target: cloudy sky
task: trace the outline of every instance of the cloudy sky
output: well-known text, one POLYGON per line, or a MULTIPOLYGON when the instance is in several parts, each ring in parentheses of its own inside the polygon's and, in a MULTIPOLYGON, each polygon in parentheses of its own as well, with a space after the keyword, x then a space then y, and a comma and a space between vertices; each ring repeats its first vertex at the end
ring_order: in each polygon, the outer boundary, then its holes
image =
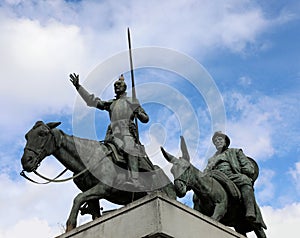
MULTIPOLYGON (((241 147, 247 155, 255 158, 260 167, 260 175, 255 185, 255 193, 268 228, 266 232, 269 238, 295 237, 300 219, 300 167, 299 146, 300 132, 299 128, 300 116, 299 107, 300 81, 300 3, 296 0, 261 1, 240 0, 132 1, 88 0, 84 1, 58 0, 0 0, 0 70, 1 74, 0 101, 2 112, 0 119, 0 211, 0 238, 35 237, 53 237, 62 233, 74 197, 79 191, 72 182, 42 186, 30 183, 18 175, 21 170, 20 159, 26 142, 24 136, 37 120, 62 122, 60 128, 67 133, 100 140, 104 138, 104 130, 109 122, 107 113, 87 108, 78 95, 68 79, 68 75, 73 72, 80 74, 81 83, 90 91, 105 99, 114 98, 112 83, 123 72, 130 86, 129 75, 127 27, 131 29, 137 95, 150 117, 150 123, 140 126, 141 139, 152 161, 160 165, 168 174, 170 169, 159 153, 159 146, 163 145, 170 151, 179 154, 179 135, 184 135, 192 153, 193 163, 202 170, 213 150, 210 138, 215 130, 223 130, 231 137, 232 147, 241 147)), ((53 176, 63 169, 52 156, 44 160, 39 170, 49 176, 53 176)), ((79 224, 89 221, 90 217, 79 217, 79 224)), ((189 194, 183 202, 191 206, 189 194)), ((103 202, 102 206, 107 209, 113 205, 103 202)))

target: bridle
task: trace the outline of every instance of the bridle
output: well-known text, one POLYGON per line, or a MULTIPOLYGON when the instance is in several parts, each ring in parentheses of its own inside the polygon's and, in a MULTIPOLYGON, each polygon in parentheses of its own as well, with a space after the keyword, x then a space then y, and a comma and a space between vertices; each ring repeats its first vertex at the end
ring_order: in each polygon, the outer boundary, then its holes
POLYGON ((189 187, 190 175, 190 165, 189 165, 180 176, 179 176, 173 181, 175 182, 176 180, 179 181, 183 182, 186 186, 187 188, 189 187), (187 174, 185 176, 181 176, 185 173, 187 174), (182 177, 186 177, 186 180, 182 178, 182 177))
MULTIPOLYGON (((43 158, 48 154, 46 148, 45 150, 45 146, 49 141, 51 137, 49 135, 48 138, 43 144, 40 148, 42 148, 40 152, 38 152, 34 149, 26 145, 24 149, 25 152, 25 150, 32 151, 36 156, 37 164, 36 168, 31 172, 33 172, 38 176, 43 179, 47 181, 48 182, 39 182, 35 181, 27 176, 24 169, 20 172, 20 175, 31 182, 35 183, 36 184, 47 184, 53 182, 65 182, 71 180, 80 176, 85 173, 89 169, 87 168, 75 175, 71 177, 64 179, 57 179, 60 177, 66 172, 69 170, 67 168, 65 169, 60 173, 52 179, 46 177, 42 175, 36 171, 40 164, 43 158)), ((54 143, 55 149, 56 151, 59 147, 56 138, 53 132, 49 126, 45 124, 44 124, 48 130, 50 134, 54 139, 54 143)))
MULTIPOLYGON (((42 160, 47 154, 47 149, 46 151, 45 146, 49 141, 51 137, 49 135, 47 139, 47 141, 46 139, 40 148, 43 148, 38 150, 39 152, 32 148, 27 145, 25 146, 24 151, 28 150, 29 151, 33 152, 36 156, 37 163, 37 167, 32 171, 34 171, 39 167, 42 160)), ((54 137, 55 148, 57 149, 58 147, 56 139, 52 130, 46 125, 45 125, 49 132, 52 137, 54 137)))

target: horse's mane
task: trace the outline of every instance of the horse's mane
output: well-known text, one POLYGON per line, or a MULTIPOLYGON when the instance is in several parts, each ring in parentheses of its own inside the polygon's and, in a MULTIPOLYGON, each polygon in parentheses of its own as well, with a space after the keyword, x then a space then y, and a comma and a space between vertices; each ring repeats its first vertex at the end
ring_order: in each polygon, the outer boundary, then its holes
POLYGON ((54 129, 59 132, 62 139, 61 143, 63 148, 69 155, 79 157, 82 159, 83 154, 84 158, 93 157, 93 155, 98 154, 99 154, 99 156, 107 155, 109 151, 106 147, 101 145, 101 142, 100 142, 96 140, 89 139, 67 134, 63 131, 59 129, 54 129))

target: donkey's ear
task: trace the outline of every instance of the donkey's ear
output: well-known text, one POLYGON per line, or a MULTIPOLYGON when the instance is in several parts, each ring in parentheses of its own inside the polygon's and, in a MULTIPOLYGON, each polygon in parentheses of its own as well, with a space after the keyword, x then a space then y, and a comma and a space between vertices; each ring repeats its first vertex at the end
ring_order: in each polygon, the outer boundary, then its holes
POLYGON ((168 162, 173 163, 178 159, 174 156, 165 151, 163 147, 160 147, 163 155, 166 159, 168 162))
POLYGON ((50 122, 46 124, 50 129, 51 129, 55 128, 61 124, 61 122, 50 122))
POLYGON ((181 138, 181 144, 182 158, 188 161, 189 162, 190 162, 190 158, 188 150, 186 145, 185 140, 183 136, 179 137, 181 138))

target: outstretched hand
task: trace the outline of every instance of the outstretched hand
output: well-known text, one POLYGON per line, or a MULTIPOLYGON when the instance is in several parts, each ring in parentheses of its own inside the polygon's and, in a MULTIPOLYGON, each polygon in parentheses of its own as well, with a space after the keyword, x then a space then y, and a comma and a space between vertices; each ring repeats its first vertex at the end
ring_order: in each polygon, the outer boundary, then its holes
POLYGON ((80 85, 79 82, 79 75, 77 75, 74 73, 69 75, 70 79, 71 83, 72 82, 76 89, 78 89, 80 85))

